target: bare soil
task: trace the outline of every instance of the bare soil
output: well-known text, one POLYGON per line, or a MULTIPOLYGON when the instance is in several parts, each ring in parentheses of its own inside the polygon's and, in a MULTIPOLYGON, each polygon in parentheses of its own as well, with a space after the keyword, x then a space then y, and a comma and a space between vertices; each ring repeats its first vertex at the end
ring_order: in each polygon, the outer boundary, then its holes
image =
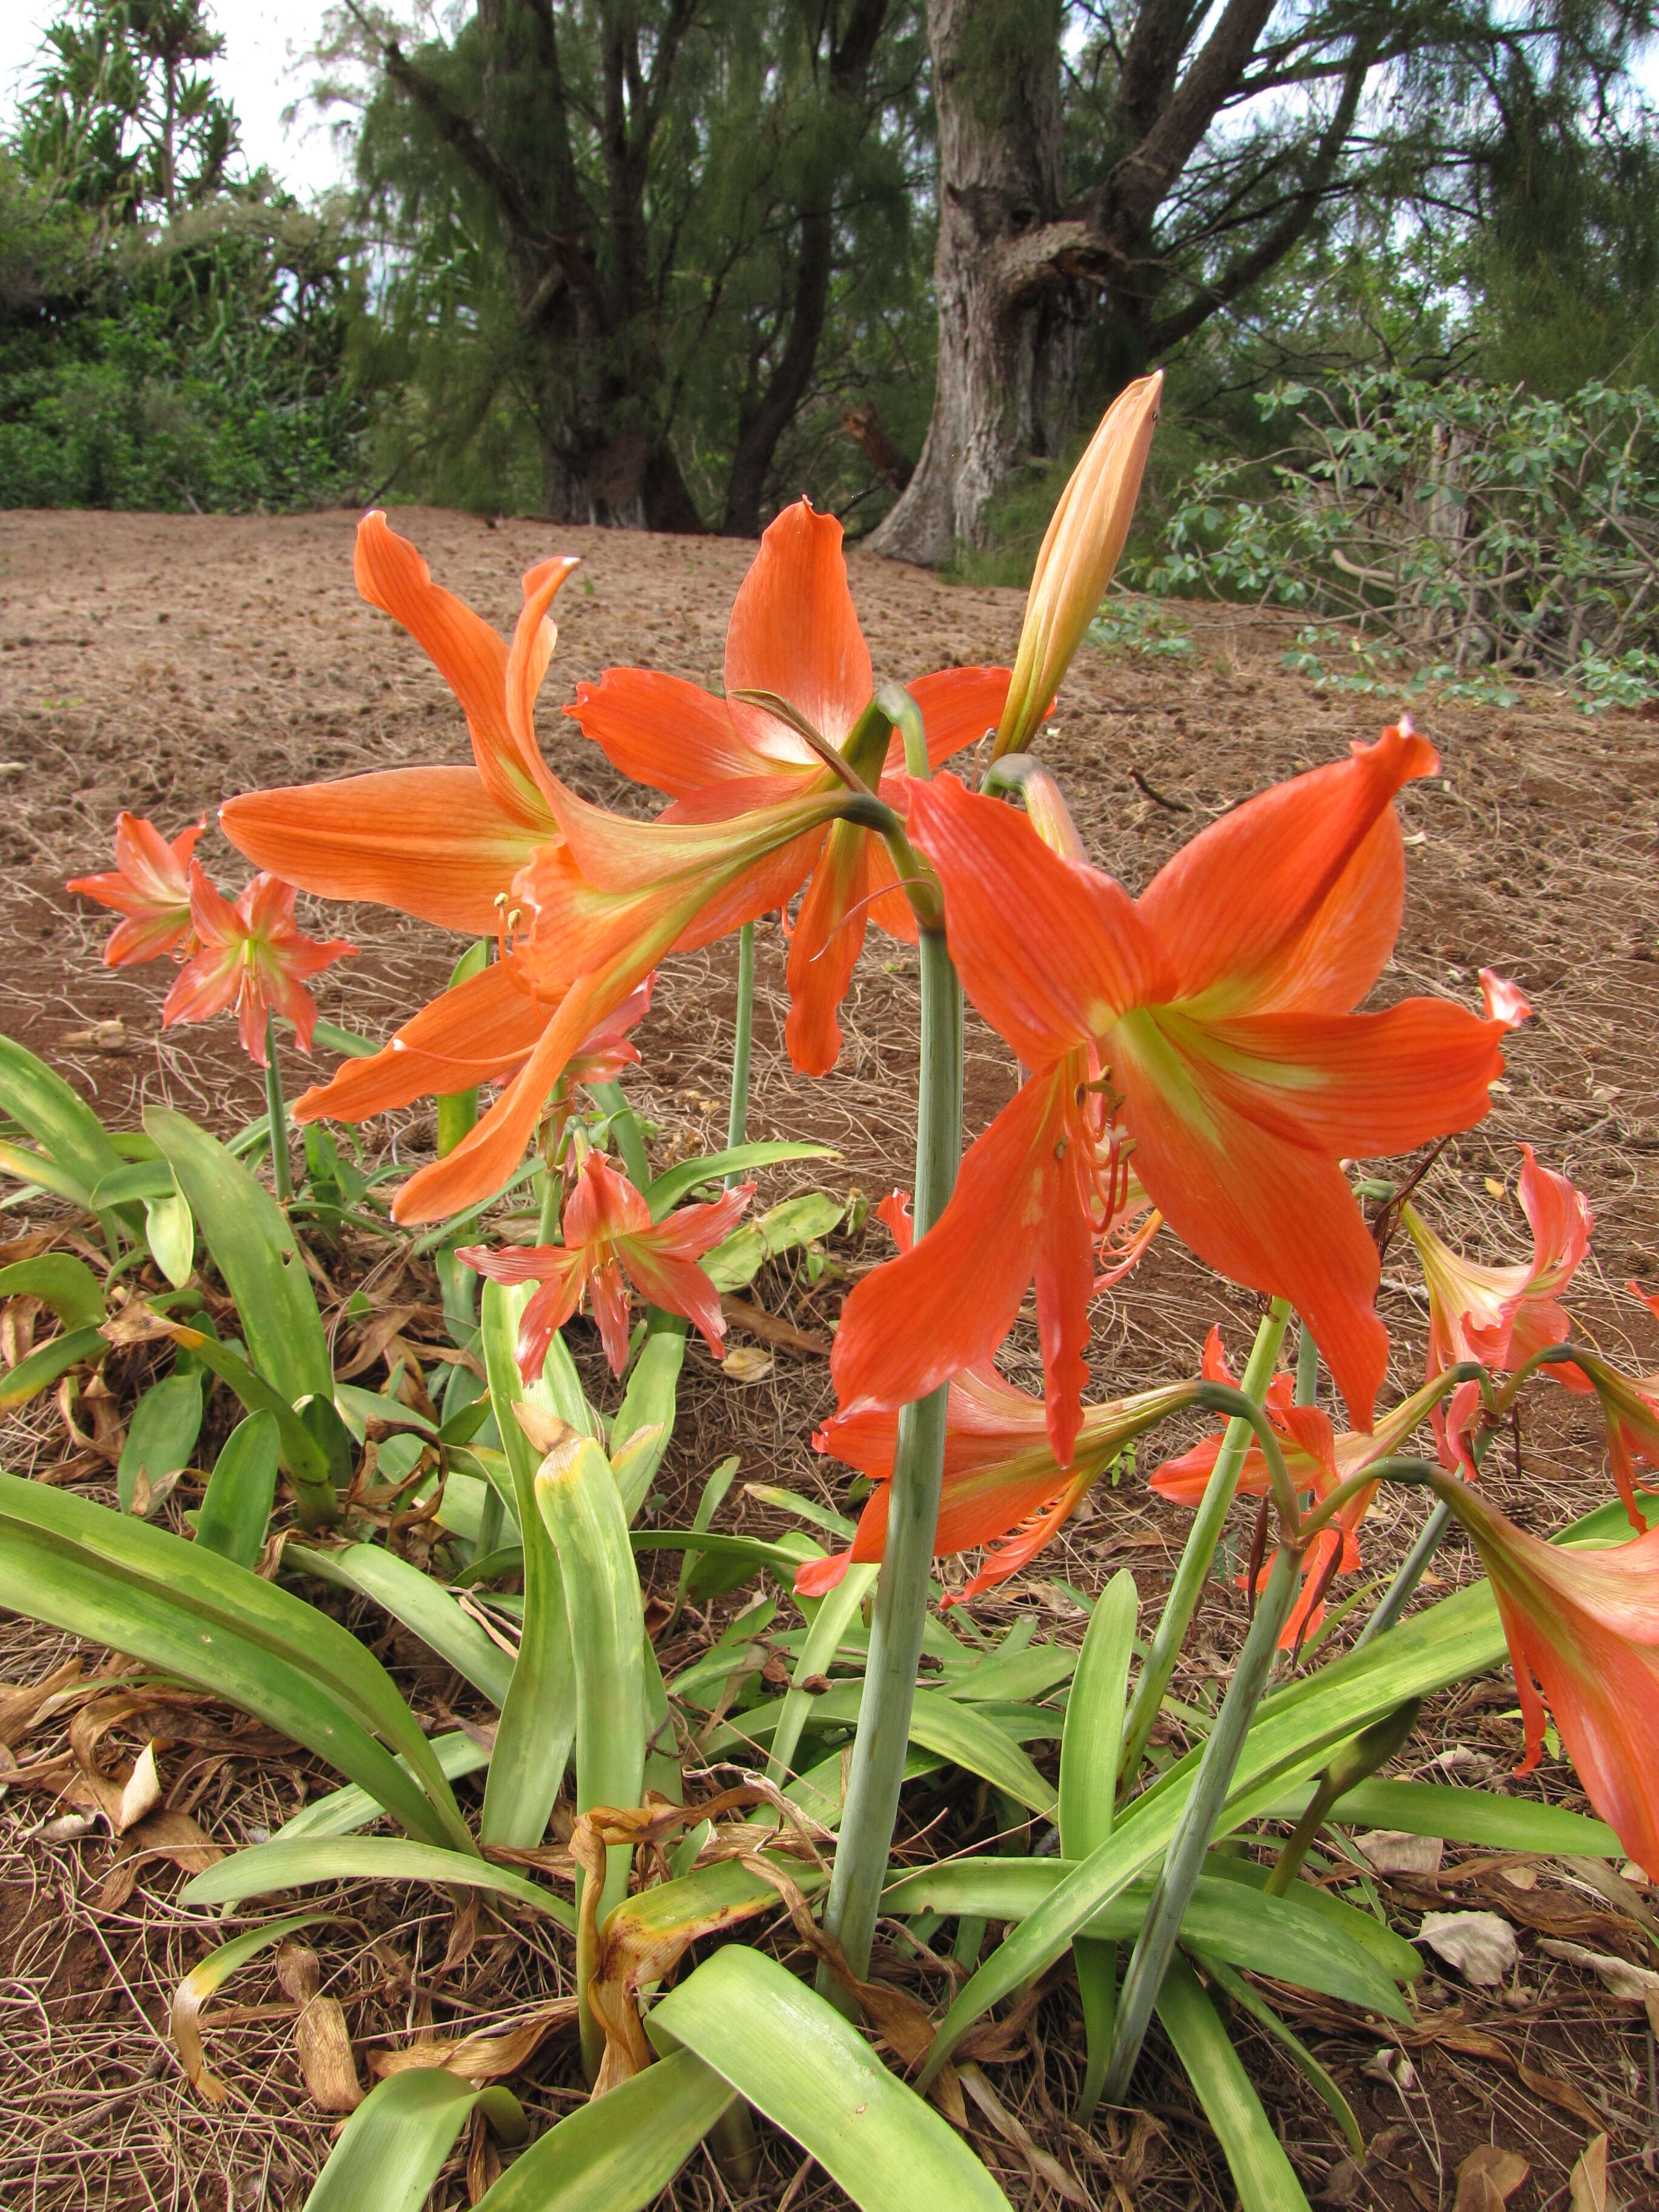
MULTIPOLYGON (((276 520, 12 514, 0 518, 0 1026, 54 1064, 118 1127, 166 1097, 231 1129, 261 1110, 261 1090, 228 1025, 159 1031, 167 966, 112 972, 98 963, 107 918, 64 892, 65 877, 106 866, 115 812, 127 805, 173 832, 238 789, 465 755, 459 711, 417 649, 354 594, 349 515, 276 520)), ((1443 1153, 1425 1187, 1425 1209, 1483 1258, 1525 1249, 1514 1182, 1522 1139, 1590 1194, 1597 1235, 1574 1301, 1587 1334, 1644 1370, 1659 1364, 1652 1327, 1622 1285, 1659 1280, 1658 726, 1620 712, 1589 720, 1540 688, 1510 709, 1449 705, 1417 717, 1441 749, 1444 775, 1402 794, 1411 870, 1405 928, 1381 997, 1430 990, 1476 1003, 1480 965, 1512 975, 1535 1006, 1486 1125, 1443 1153)), ((60 1804, 19 1781, 0 1803, 0 2203, 37 2209, 183 2207, 231 2212, 299 2204, 338 2125, 309 2102, 294 2057, 294 2010, 264 1960, 244 1972, 209 2017, 210 2059, 232 2092, 216 2112, 189 2091, 166 2037, 171 1989, 213 1939, 172 1901, 182 1878, 166 1859, 144 1861, 130 1891, 100 1828, 77 1838, 41 1832, 60 1804)), ((1483 1993, 1446 1970, 1419 1984, 1408 2078, 1351 2019, 1291 1998, 1282 2009, 1343 2083, 1371 2148, 1363 2171, 1347 2160, 1322 2107, 1255 2031, 1234 2026, 1310 2196, 1354 2207, 1453 2207, 1459 2161, 1491 2140, 1530 2161, 1511 2212, 1565 2205, 1569 2169, 1595 2129, 1609 2130, 1615 2193, 1630 2205, 1659 2206, 1653 2043, 1640 2011, 1536 1948, 1550 1934, 1655 1964, 1648 1932, 1557 1868, 1518 1889, 1486 1855, 1450 1851, 1439 1874, 1381 1886, 1395 1923, 1412 1934, 1424 1909, 1499 1909, 1521 1933, 1523 1965, 1512 1989, 1483 1993)), ((1284 625, 1236 610, 1188 609, 1196 651, 1187 662, 1084 650, 1042 750, 1065 783, 1093 856, 1134 890, 1202 823, 1262 785, 1376 735, 1389 703, 1318 693, 1279 668, 1284 625)), ((639 805, 556 707, 613 661, 718 680, 726 613, 750 548, 404 510, 396 518, 446 582, 506 629, 524 567, 555 550, 582 554, 543 702, 543 742, 562 775, 606 803, 639 805)), ((441 1898, 352 1885, 337 1893, 337 1921, 311 1934, 361 2059, 428 2025, 459 2033, 508 2020, 568 1985, 568 1962, 520 1924, 464 1936, 441 1898)), ((914 1097, 914 957, 872 936, 848 1003, 841 1067, 817 1086, 793 1076, 781 1050, 783 940, 762 927, 751 1133, 827 1137, 841 1152, 817 1179, 874 1195, 905 1178, 914 1097)), ((1074 1996, 1059 1974, 996 2092, 1092 2205, 1231 2205, 1231 2185, 1177 2069, 1154 2037, 1136 2082, 1137 2107, 1084 2132, 1066 2117, 1083 2049, 1074 1996)), ((739 1389, 694 1349, 661 1513, 679 1522, 724 1451, 743 1462, 720 1525, 771 1526, 744 1482, 781 1482, 833 1502, 837 1475, 809 1446, 831 1401, 823 1360, 777 1346, 771 1375, 739 1389)), ((665 1157, 721 1142, 735 963, 728 945, 667 963, 630 1083, 665 1157)), ((1192 1368, 1212 1321, 1241 1348, 1254 1307, 1166 1241, 1096 1317, 1096 1382, 1112 1390, 1192 1368)), ((880 677, 1012 655, 1022 603, 1015 592, 961 587, 854 552, 852 582, 880 677)), ((985 1618, 1039 1612, 1042 1634, 1075 1635, 1082 1612, 1068 1596, 1131 1565, 1151 1613, 1179 1554, 1183 1518, 1129 1483, 1090 1506, 985 1618)), ((204 1708, 161 1762, 167 1799, 229 1845, 277 1824, 326 1774, 242 1734, 228 1708, 204 1708)), ((380 1036, 446 981, 459 944, 368 908, 325 916, 361 949, 320 985, 325 1015, 380 1036)), ((1609 1494, 1593 1418, 1547 1388, 1489 1479, 1510 1511, 1544 1529, 1609 1494)), ((1562 1762, 1509 1784, 1521 1736, 1506 1677, 1439 1700, 1398 1769, 1584 1803, 1562 1762)), ((55 1404, 38 1401, 4 1430, 5 1464, 110 1496, 108 1465, 72 1444, 55 1404)), ((451 1724, 470 1694, 410 1640, 354 1613, 423 1717, 451 1724)), ((776 1319, 819 1335, 880 1231, 817 1285, 775 1268, 758 1291, 776 1319)), ((570 2037, 547 2039, 514 2083, 538 2125, 581 2095, 570 2037)), ((1243 1625, 1237 1592, 1216 1581, 1189 1643, 1187 1688, 1224 1668, 1243 1625)), ((823 2207, 838 2193, 777 2136, 767 2138, 756 2202, 823 2207)), ((1421 1375, 1424 1308, 1397 1254, 1383 1291, 1401 1390, 1421 1375)), ((34 1681, 76 1647, 14 1617, 0 1621, 0 1676, 34 1681)), ((1018 2205, 1047 2201, 1042 2172, 970 2106, 974 2140, 1018 2205)), ((969 1122, 981 1127, 1012 1089, 1007 1054, 975 1024, 969 1041, 969 1122)), ((1411 1535, 1417 1509, 1401 1504, 1366 1524, 1366 1571, 1384 1575, 1411 1535)), ((677 2206, 730 2203, 736 2186, 700 2157, 671 2192, 677 2206)), ((18 1764, 71 1771, 64 1714, 15 1747, 18 1764)), ((429 1110, 366 1134, 412 1160, 431 1145, 429 1110)), ((245 872, 211 826, 200 856, 231 892, 245 872)), ((892 1948, 883 1967, 936 2004, 945 1986, 892 1948)), ((665 1660, 683 1664, 719 1626, 694 1613, 665 1660)), ((1038 1376, 1034 1340, 1018 1334, 1009 1364, 1028 1388, 1038 1376)), ((469 2201, 459 2155, 432 2201, 469 2201)), ((1437 1562, 1442 1588, 1473 1571, 1454 1548, 1437 1562)), ((356 1279, 338 1265, 333 1319, 356 1279)))

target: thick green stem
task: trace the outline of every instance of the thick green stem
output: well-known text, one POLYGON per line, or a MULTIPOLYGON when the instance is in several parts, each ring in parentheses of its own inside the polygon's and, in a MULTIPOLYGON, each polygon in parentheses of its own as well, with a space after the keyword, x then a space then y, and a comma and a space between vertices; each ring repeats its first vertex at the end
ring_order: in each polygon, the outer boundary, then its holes
POLYGON ((1305 1321, 1301 1325, 1295 1386, 1295 1404, 1304 1407, 1315 1407, 1317 1402, 1317 1383, 1319 1364, 1318 1347, 1305 1321))
MULTIPOLYGON (((734 1149, 746 1142, 752 1034, 755 951, 754 922, 744 923, 739 933, 736 1015, 727 1139, 728 1148, 734 1149)), ((738 1180, 735 1175, 727 1178, 728 1186, 738 1180)))
MULTIPOLYGON (((1229 1425, 1204 1497, 1196 1513, 1164 1611, 1139 1680, 1125 1725, 1120 1774, 1131 1780, 1137 1771, 1173 1674, 1190 1622, 1208 1575, 1222 1526, 1232 1501, 1253 1432, 1249 1422, 1235 1418, 1229 1425)), ((1273 1372, 1289 1318, 1288 1303, 1275 1299, 1260 1325, 1242 1383, 1245 1395, 1260 1406, 1273 1372)))
POLYGON ((1340 1750, 1321 1778, 1305 1811, 1271 1872, 1266 1893, 1275 1896, 1287 1895, 1307 1853, 1333 1807, 1360 1782, 1376 1771, 1404 1747, 1414 1728, 1422 1700, 1412 1697, 1340 1750))
POLYGON ((1450 1506, 1442 1499, 1434 1505, 1415 1541, 1373 1614, 1354 1643, 1356 1650, 1395 1625, 1443 1540, 1451 1518, 1450 1506))
POLYGON ((265 1037, 266 1059, 265 1086, 275 1192, 278 1202, 286 1202, 294 1196, 288 1120, 277 1053, 276 1032, 274 1015, 268 1012, 265 1037))
POLYGON ((1290 1550, 1281 1546, 1200 1765, 1179 1826, 1172 1839, 1121 1990, 1112 2050, 1102 2094, 1109 2106, 1122 2103, 1176 1942, 1228 1793, 1244 1739, 1273 1665, 1280 1632, 1288 1618, 1299 1583, 1298 1566, 1290 1550))
POLYGON ((610 1118, 610 1126, 619 1155, 631 1181, 643 1193, 652 1179, 643 1136, 637 1116, 632 1109, 619 1083, 611 1081, 591 1085, 591 1095, 610 1118))
MULTIPOLYGON (((848 1780, 846 1803, 823 1923, 859 1977, 866 1977, 898 1803, 924 1626, 942 1479, 947 1389, 943 1387, 900 1412, 884 1555, 873 1602, 868 1661, 848 1780)), ((921 1059, 914 1207, 917 1243, 943 1212, 955 1183, 961 1151, 962 1073, 959 985, 942 935, 923 934, 921 939, 921 1059)), ((819 1987, 828 1995, 836 1987, 822 1974, 819 1987)))

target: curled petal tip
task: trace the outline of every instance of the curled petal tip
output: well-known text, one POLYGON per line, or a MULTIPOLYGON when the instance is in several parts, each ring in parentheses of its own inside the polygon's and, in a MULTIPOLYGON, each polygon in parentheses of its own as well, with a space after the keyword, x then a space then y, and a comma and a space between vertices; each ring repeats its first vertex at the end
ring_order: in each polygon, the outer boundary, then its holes
POLYGON ((1482 990, 1484 1012, 1487 1019, 1501 1022, 1506 1028, 1514 1029, 1534 1016, 1534 1010, 1518 987, 1490 969, 1483 968, 1478 972, 1482 990))

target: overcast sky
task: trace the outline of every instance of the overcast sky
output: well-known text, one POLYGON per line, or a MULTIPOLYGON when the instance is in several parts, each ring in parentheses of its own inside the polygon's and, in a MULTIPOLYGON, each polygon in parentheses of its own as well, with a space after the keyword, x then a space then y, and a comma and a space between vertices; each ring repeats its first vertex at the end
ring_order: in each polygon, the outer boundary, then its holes
MULTIPOLYGON (((251 168, 264 165, 302 200, 344 179, 344 167, 315 111, 306 112, 286 131, 282 121, 282 110, 307 90, 312 75, 301 58, 316 40, 328 0, 217 0, 208 10, 226 42, 226 54, 213 70, 216 85, 230 100, 241 123, 243 146, 251 168)), ((62 12, 61 0, 0 0, 0 129, 32 77, 45 27, 62 12)))

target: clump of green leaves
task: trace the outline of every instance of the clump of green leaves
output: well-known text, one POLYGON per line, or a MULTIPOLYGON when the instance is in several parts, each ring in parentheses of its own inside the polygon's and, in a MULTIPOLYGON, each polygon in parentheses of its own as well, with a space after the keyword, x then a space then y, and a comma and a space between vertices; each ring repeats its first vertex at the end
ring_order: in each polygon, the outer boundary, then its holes
POLYGON ((1659 543, 1652 487, 1659 472, 1659 400, 1650 390, 1589 383, 1564 401, 1467 379, 1434 381, 1384 368, 1337 380, 1322 388, 1284 382, 1258 398, 1264 421, 1285 423, 1290 441, 1267 460, 1208 462, 1193 472, 1173 512, 1161 554, 1141 564, 1139 580, 1152 591, 1199 591, 1303 610, 1316 618, 1286 661, 1328 689, 1420 692, 1508 703, 1507 679, 1539 676, 1564 681, 1590 712, 1659 696, 1659 543), (1352 638, 1321 626, 1340 617, 1358 623, 1352 638), (1328 657, 1340 639, 1350 665, 1338 673, 1328 657))

